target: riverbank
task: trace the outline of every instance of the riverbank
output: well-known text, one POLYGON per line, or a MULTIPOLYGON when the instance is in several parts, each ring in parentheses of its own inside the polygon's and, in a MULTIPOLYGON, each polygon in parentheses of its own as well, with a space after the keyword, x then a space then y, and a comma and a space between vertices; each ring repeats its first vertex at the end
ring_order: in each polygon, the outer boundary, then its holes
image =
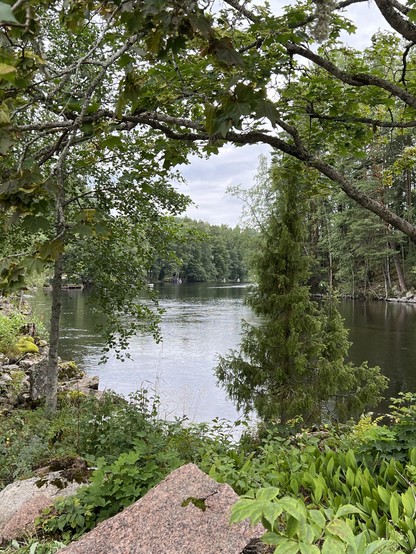
MULTIPOLYGON (((42 401, 44 394, 42 383, 48 361, 49 350, 47 341, 43 339, 37 328, 36 318, 32 318, 31 309, 21 300, 18 307, 2 297, 0 301, 0 328, 1 332, 0 351, 0 411, 8 411, 16 407, 33 406, 42 401)), ((98 377, 87 375, 86 371, 79 369, 73 360, 65 362, 59 359, 58 382, 58 393, 70 393, 75 391, 83 394, 98 393, 98 377)))

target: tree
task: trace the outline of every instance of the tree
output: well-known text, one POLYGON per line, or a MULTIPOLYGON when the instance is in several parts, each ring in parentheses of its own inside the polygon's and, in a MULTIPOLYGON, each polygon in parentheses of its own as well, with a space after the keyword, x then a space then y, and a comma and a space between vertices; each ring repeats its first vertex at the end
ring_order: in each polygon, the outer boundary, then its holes
POLYGON ((254 409, 263 420, 279 419, 283 424, 300 414, 307 423, 319 423, 325 411, 332 411, 340 418, 359 413, 378 402, 388 380, 380 375, 380 368, 370 368, 365 364, 357 368, 345 362, 349 346, 347 335, 333 301, 329 300, 321 311, 311 298, 308 283, 310 262, 304 252, 305 228, 304 222, 310 200, 307 172, 303 176, 301 166, 293 164, 274 166, 272 179, 277 201, 271 211, 263 236, 263 242, 257 261, 257 285, 248 297, 248 303, 260 320, 257 324, 244 323, 240 352, 233 351, 227 357, 221 357, 216 372, 219 382, 238 406, 248 412, 254 409))

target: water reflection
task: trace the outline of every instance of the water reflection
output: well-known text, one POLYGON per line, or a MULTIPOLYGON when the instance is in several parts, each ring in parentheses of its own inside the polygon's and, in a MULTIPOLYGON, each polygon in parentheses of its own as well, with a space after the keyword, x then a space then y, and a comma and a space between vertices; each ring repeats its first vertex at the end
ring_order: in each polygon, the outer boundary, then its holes
MULTIPOLYGON (((164 415, 171 417, 185 415, 196 421, 209 420, 217 416, 232 419, 239 417, 233 405, 226 399, 225 394, 216 384, 213 372, 218 354, 225 354, 230 349, 239 347, 242 320, 253 318, 251 312, 243 303, 246 286, 217 286, 202 284, 184 285, 165 285, 159 288, 161 306, 166 310, 162 322, 163 344, 156 345, 150 336, 137 336, 132 344, 130 361, 121 362, 112 356, 104 365, 99 365, 103 343, 95 329, 95 321, 90 312, 86 295, 79 291, 64 291, 60 356, 65 359, 73 359, 90 373, 100 375, 100 388, 109 388, 125 395, 143 386, 154 388, 161 397, 164 415)), ((367 359, 370 365, 379 365, 391 381, 387 397, 395 395, 400 391, 416 390, 415 356, 416 306, 378 302, 361 302, 343 301, 339 307, 349 330, 352 343, 349 359, 358 365, 367 359)), ((48 292, 38 291, 30 299, 37 313, 48 316, 50 298, 48 292)), ((388 401, 381 408, 386 409, 388 401)))

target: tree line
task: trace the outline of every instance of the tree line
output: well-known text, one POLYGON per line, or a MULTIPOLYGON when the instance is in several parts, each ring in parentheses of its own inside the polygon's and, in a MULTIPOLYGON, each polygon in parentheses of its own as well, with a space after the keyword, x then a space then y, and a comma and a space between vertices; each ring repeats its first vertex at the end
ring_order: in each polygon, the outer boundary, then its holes
POLYGON ((151 266, 148 275, 151 282, 160 281, 181 282, 206 282, 210 281, 225 282, 242 282, 251 279, 250 266, 257 235, 256 231, 248 228, 243 229, 239 227, 231 228, 226 225, 211 225, 206 222, 184 218, 178 221, 180 228, 180 235, 176 241, 171 244, 171 253, 169 257, 158 257, 151 266))

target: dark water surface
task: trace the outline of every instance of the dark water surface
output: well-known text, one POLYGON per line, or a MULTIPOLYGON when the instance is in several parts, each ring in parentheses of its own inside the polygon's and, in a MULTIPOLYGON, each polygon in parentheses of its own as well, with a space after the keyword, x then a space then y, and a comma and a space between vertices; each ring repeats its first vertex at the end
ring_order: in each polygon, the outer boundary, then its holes
MULTIPOLYGON (((163 317, 161 328, 164 340, 158 346, 149 336, 139 336, 134 339, 130 350, 132 358, 122 363, 113 356, 103 365, 99 365, 102 343, 94 328, 94 321, 90 313, 86 294, 79 291, 64 291, 60 356, 64 359, 73 359, 89 373, 100 376, 100 389, 108 388, 123 394, 128 394, 143 386, 156 391, 162 400, 161 416, 169 417, 186 415, 193 421, 207 421, 217 417, 231 419, 238 417, 236 410, 223 391, 217 386, 213 372, 218 354, 226 354, 230 348, 237 348, 240 341, 241 319, 252 319, 251 311, 243 303, 246 286, 194 284, 160 286, 160 303, 166 311, 163 317)), ((350 352, 350 359, 358 364, 367 359, 371 365, 379 365, 390 380, 388 396, 397 395, 398 391, 416 390, 416 305, 375 302, 343 301, 340 310, 350 331, 350 339, 353 343, 350 352)), ((28 298, 37 313, 43 316, 46 321, 49 316, 50 294, 39 290, 28 298)))

